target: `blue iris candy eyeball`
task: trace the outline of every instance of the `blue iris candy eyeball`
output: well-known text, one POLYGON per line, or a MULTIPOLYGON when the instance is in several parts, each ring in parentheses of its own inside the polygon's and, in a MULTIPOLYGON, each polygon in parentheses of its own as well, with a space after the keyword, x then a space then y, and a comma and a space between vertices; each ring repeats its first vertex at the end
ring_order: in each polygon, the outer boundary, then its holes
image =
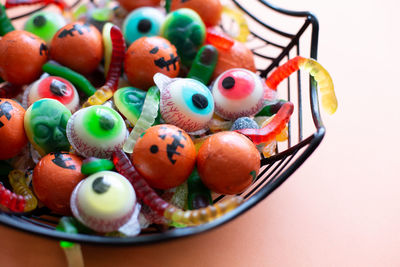
POLYGON ((159 10, 155 8, 149 7, 143 7, 134 10, 127 16, 123 24, 123 33, 126 41, 129 45, 139 38, 146 36, 156 36, 160 35, 160 31, 162 23, 165 19, 165 15, 159 10))
POLYGON ((210 90, 202 83, 196 80, 187 78, 180 78, 170 79, 168 76, 158 73, 154 76, 154 80, 160 91, 160 109, 161 115, 165 122, 179 127, 188 132, 194 132, 204 129, 212 118, 214 110, 214 101, 210 90))

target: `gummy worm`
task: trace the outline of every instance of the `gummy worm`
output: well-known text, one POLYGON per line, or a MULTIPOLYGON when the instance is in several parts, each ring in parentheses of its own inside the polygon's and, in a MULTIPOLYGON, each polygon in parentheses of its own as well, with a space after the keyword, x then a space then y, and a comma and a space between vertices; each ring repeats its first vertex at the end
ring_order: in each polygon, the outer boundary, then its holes
POLYGON ((225 50, 229 50, 234 44, 234 40, 225 34, 218 31, 214 28, 207 28, 206 33, 206 41, 217 48, 219 48, 225 50))
POLYGON ((235 196, 204 208, 193 210, 189 210, 185 211, 167 202, 157 195, 153 189, 148 184, 142 176, 137 172, 126 154, 121 150, 117 150, 114 154, 113 160, 118 172, 129 180, 134 188, 137 195, 143 202, 160 215, 171 221, 188 225, 198 225, 209 222, 221 216, 237 207, 243 202, 243 198, 239 196, 235 196))
POLYGON ((89 96, 93 95, 96 91, 95 87, 82 75, 74 71, 69 68, 51 63, 48 62, 42 66, 42 70, 45 72, 49 73, 51 75, 58 76, 66 79, 76 86, 81 91, 88 96, 89 96))
MULTIPOLYGON (((81 249, 80 245, 72 242, 64 241, 60 241, 60 246, 63 250, 66 257, 67 258, 68 266, 75 266, 77 267, 84 266, 84 263, 81 249)), ((56 227, 57 232, 58 231, 63 232, 71 234, 77 234, 78 232, 78 227, 76 226, 78 223, 76 219, 71 217, 62 217, 59 222, 59 223, 56 227)))
POLYGON ((238 24, 239 30, 239 34, 236 36, 231 36, 235 39, 241 42, 246 42, 248 37, 250 33, 247 23, 244 16, 242 12, 237 9, 234 9, 227 6, 223 6, 223 10, 222 12, 230 17, 238 24))
POLYGON ((14 27, 11 22, 11 21, 8 17, 5 11, 5 7, 0 3, 0 36, 3 36, 9 32, 10 32, 16 29, 14 27))
POLYGON ((8 82, 5 82, 0 88, 0 98, 13 98, 17 96, 21 91, 22 93, 22 86, 15 85, 8 82))
POLYGON ((283 130, 290 119, 291 114, 293 113, 294 107, 291 102, 285 102, 282 106, 272 120, 267 125, 262 128, 258 129, 246 129, 234 130, 237 132, 244 134, 252 140, 254 144, 267 143, 273 140, 283 130))
POLYGON ((26 183, 25 178, 25 173, 19 170, 14 170, 9 173, 8 178, 9 176, 9 181, 13 189, 14 193, 19 194, 17 195, 22 195, 25 199, 26 204, 25 205, 24 212, 28 212, 34 210, 37 206, 38 201, 26 183))
POLYGON ((137 140, 140 136, 143 133, 154 124, 155 120, 158 115, 159 103, 160 96, 159 95, 159 90, 156 86, 152 86, 148 91, 145 98, 143 105, 141 114, 129 136, 123 146, 123 150, 128 153, 132 153, 134 145, 135 145, 137 140))
POLYGON ((62 10, 64 10, 69 7, 68 6, 63 0, 6 0, 5 7, 8 8, 16 7, 24 5, 30 5, 43 4, 46 6, 52 4, 56 5, 57 6, 62 10))
POLYGON ((318 62, 313 59, 304 58, 300 56, 297 56, 279 67, 267 78, 266 83, 269 88, 273 90, 276 90, 281 81, 282 81, 291 75, 292 73, 301 69, 306 71, 317 81, 321 95, 322 108, 329 114, 335 114, 338 105, 336 96, 334 91, 334 87, 331 76, 326 69, 321 66, 318 62))
POLYGON ((113 96, 113 93, 117 90, 120 76, 122 71, 122 66, 125 55, 125 41, 123 35, 121 31, 117 26, 113 25, 109 31, 110 38, 112 43, 112 48, 111 61, 108 70, 107 74, 106 83, 94 93, 94 95, 90 96, 87 101, 83 105, 83 107, 87 107, 93 105, 101 105, 113 96))
POLYGON ((15 212, 23 212, 25 209, 26 201, 24 197, 24 196, 16 194, 7 189, 0 182, 0 204, 6 207, 12 211, 15 212))

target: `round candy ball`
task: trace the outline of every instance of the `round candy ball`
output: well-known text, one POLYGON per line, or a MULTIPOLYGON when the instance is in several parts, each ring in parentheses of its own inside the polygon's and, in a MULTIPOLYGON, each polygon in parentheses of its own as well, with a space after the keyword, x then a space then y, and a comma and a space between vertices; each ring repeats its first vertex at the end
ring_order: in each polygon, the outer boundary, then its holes
POLYGON ((196 80, 187 78, 175 79, 173 80, 162 74, 156 74, 154 79, 161 93, 160 96, 160 113, 165 122, 179 127, 188 132, 194 132, 205 128, 207 124, 212 118, 214 111, 214 101, 210 91, 204 84, 196 80))
POLYGON ((50 43, 50 42, 55 34, 60 28, 64 27, 67 23, 64 17, 60 13, 45 11, 40 11, 35 13, 25 22, 24 29, 25 30, 34 34, 42 38, 45 42, 50 43))
POLYGON ((237 194, 243 192, 252 182, 257 176, 260 166, 260 155, 255 145, 246 137, 236 132, 227 131, 217 133, 209 137, 202 145, 199 150, 197 158, 197 168, 202 181, 209 189, 217 193, 224 194, 237 194))
POLYGON ((87 157, 110 158, 115 150, 121 149, 127 136, 127 130, 123 119, 116 111, 111 108, 104 106, 92 106, 80 110, 75 113, 68 122, 67 129, 67 137, 73 148, 81 155, 87 157))
POLYGON ((28 141, 25 133, 24 124, 24 120, 25 110, 23 107, 13 100, 9 99, 0 98, 0 134, 1 138, 0 147, 0 160, 10 159, 15 156, 24 148, 28 141))
POLYGON ((81 23, 83 22, 75 22, 66 25, 57 32, 54 36, 51 43, 50 54, 51 58, 63 65, 83 74, 89 74, 97 68, 103 56, 103 43, 101 34, 94 26, 81 23))
POLYGON ((231 69, 221 74, 215 81, 212 88, 212 94, 214 98, 215 106, 215 112, 223 118, 233 120, 242 117, 255 115, 262 109, 264 102, 264 89, 263 84, 259 76, 249 70, 236 68, 238 69, 231 69))
POLYGON ((31 83, 37 79, 38 79, 42 72, 42 67, 48 59, 48 49, 45 42, 41 39, 33 34, 25 31, 15 30, 4 35, 0 40, 0 76, 5 80, 16 85, 22 85, 31 83))
POLYGON ((76 155, 66 152, 57 152, 48 154, 41 159, 35 167, 34 169, 32 181, 34 191, 39 200, 46 206, 55 212, 64 215, 71 215, 70 203, 70 199, 72 192, 77 184, 85 177, 81 172, 82 159, 76 155))
POLYGON ((79 106, 79 96, 77 91, 73 85, 68 81, 60 77, 50 76, 41 79, 35 82, 30 86, 29 91, 26 97, 27 105, 29 106, 35 102, 40 99, 47 98, 55 99, 67 107, 71 112, 75 112, 79 106))
POLYGON ((192 62, 195 58, 198 50, 203 45, 205 40, 206 34, 205 26, 199 15, 191 9, 186 8, 182 8, 168 14, 162 26, 161 35, 167 39, 176 46, 179 56, 183 64, 187 66, 191 66, 192 62))
POLYGON ((130 219, 134 211, 136 203, 136 194, 130 182, 124 177, 116 172, 106 171, 100 171, 88 177, 79 183, 74 190, 71 196, 70 202, 73 215, 86 226, 98 232, 104 233, 109 232, 116 231, 130 219))
POLYGON ((150 186, 160 189, 169 189, 177 186, 183 183, 190 175, 195 165, 196 154, 194 145, 190 137, 181 129, 172 125, 162 124, 149 128, 137 142, 134 148, 132 156, 132 162, 139 173, 146 179, 150 186))
POLYGON ((62 104, 58 101, 53 99, 44 98, 33 103, 27 110, 24 117, 24 127, 28 138, 30 142, 42 157, 43 156, 51 152, 64 151, 69 151, 70 147, 66 134, 66 128, 68 120, 71 116, 71 112, 62 104))
POLYGON ((147 6, 159 6, 161 1, 162 0, 117 0, 120 4, 123 7, 127 10, 130 11, 137 8, 147 6))
POLYGON ((124 67, 126 75, 130 83, 134 86, 144 90, 148 90, 154 84, 153 77, 158 72, 166 75, 172 78, 178 76, 180 67, 179 60, 175 46, 173 45, 167 40, 164 38, 155 36, 153 37, 143 37, 133 42, 128 49, 126 54, 124 67))
POLYGON ((142 37, 147 36, 156 36, 160 34, 161 26, 166 16, 158 9, 150 7, 143 7, 135 10, 130 13, 125 19, 122 28, 123 33, 126 41, 129 45, 136 40, 142 37))
POLYGON ((259 129, 259 127, 256 121, 249 117, 241 117, 237 119, 236 119, 232 125, 231 130, 231 131, 243 129, 259 129))
POLYGON ((250 49, 246 47, 246 45, 234 39, 234 45, 230 49, 226 50, 217 47, 218 53, 218 58, 217 63, 212 76, 213 81, 215 79, 224 72, 230 69, 235 68, 242 68, 247 69, 253 72, 256 72, 256 69, 253 54, 250 49))
POLYGON ((223 8, 220 0, 188 0, 184 1, 180 0, 171 0, 171 11, 176 10, 182 8, 188 8, 192 9, 197 12, 207 27, 217 25, 220 21, 223 8))

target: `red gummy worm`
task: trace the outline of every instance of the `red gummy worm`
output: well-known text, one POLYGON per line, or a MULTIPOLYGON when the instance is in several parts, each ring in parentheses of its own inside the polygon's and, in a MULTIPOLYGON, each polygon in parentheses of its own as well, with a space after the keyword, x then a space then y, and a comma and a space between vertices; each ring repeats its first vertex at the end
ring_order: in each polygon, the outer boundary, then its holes
POLYGON ((26 202, 24 196, 13 193, 10 190, 6 189, 0 182, 0 204, 6 207, 12 211, 15 212, 23 212, 25 208, 26 202))
POLYGON ((266 79, 266 83, 269 88, 276 91, 277 90, 277 86, 285 79, 290 76, 293 72, 298 71, 300 67, 307 59, 304 58, 300 56, 296 56, 295 58, 291 59, 284 64, 275 69, 275 71, 266 79))
POLYGON ((127 155, 121 150, 117 150, 114 154, 113 159, 114 164, 118 172, 129 180, 134 188, 137 195, 142 201, 161 216, 165 216, 164 215, 165 210, 170 206, 170 204, 157 195, 144 179, 135 169, 127 155))
POLYGON ((0 98, 13 98, 17 96, 22 90, 22 86, 15 85, 8 82, 5 82, 0 88, 0 98))
POLYGON ((292 114, 294 109, 294 105, 290 102, 285 102, 282 106, 272 120, 267 125, 260 129, 245 129, 235 130, 235 131, 245 135, 251 139, 255 144, 266 143, 272 141, 276 136, 278 134, 283 130, 290 119, 291 114, 292 114))
POLYGON ((18 7, 16 6, 26 5, 30 5, 43 4, 46 6, 52 4, 54 4, 58 6, 61 10, 65 10, 68 7, 66 3, 62 0, 6 0, 5 7, 5 8, 18 7))
POLYGON ((106 80, 105 87, 109 87, 114 93, 118 87, 119 78, 121 74, 122 70, 122 66, 125 56, 125 51, 126 47, 125 42, 123 35, 121 31, 118 27, 114 25, 110 30, 110 34, 112 45, 112 51, 111 60, 106 80))
POLYGON ((234 40, 225 34, 217 31, 216 29, 212 28, 207 28, 206 33, 206 39, 207 43, 211 44, 217 48, 219 48, 225 50, 229 50, 234 44, 234 40))

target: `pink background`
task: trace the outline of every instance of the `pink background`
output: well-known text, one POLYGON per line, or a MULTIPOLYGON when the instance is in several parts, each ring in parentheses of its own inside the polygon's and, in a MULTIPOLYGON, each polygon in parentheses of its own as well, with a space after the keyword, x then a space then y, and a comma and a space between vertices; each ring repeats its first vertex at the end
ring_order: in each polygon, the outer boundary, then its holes
MULTIPOLYGON (((318 61, 330 71, 334 80, 339 104, 338 112, 334 116, 322 115, 327 131, 325 138, 314 154, 277 190, 260 204, 229 224, 205 234, 181 240, 149 246, 121 248, 82 246, 86 266, 305 266, 400 266, 400 175, 398 171, 400 145, 398 139, 399 133, 400 113, 397 108, 400 90, 397 78, 400 74, 398 46, 400 41, 398 30, 400 24, 398 12, 400 5, 395 0, 377 1, 367 1, 273 0, 275 4, 288 9, 312 11, 319 18, 320 26, 319 53, 318 61)), ((48 240, 0 226, 0 262, 10 266, 66 266, 65 258, 56 241, 48 240)))

